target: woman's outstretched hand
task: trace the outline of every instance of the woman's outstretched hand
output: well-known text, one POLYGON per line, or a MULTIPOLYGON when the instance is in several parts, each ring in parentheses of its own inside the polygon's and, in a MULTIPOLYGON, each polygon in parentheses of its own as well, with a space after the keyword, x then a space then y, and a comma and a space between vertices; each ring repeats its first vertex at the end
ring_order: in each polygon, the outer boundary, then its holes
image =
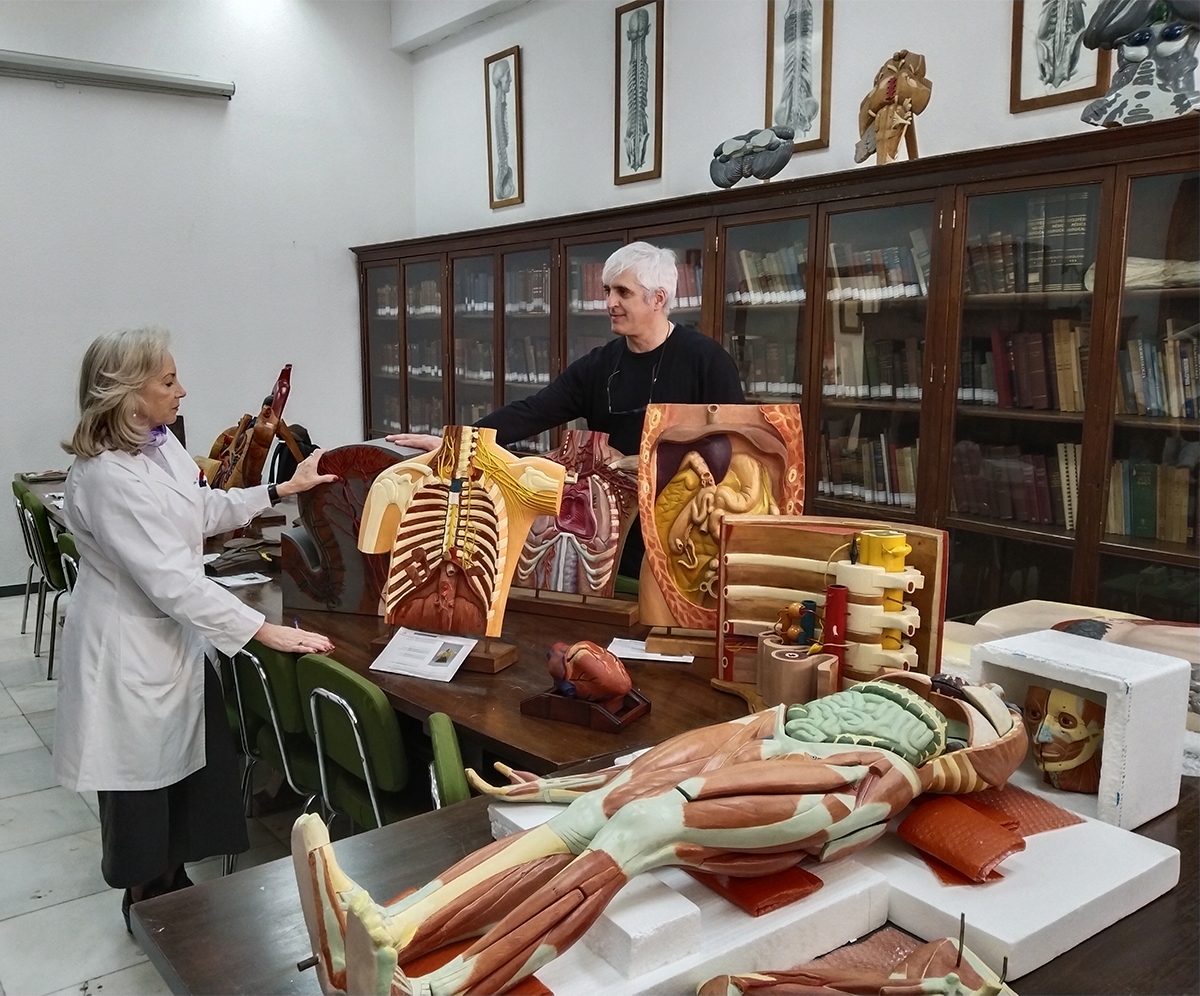
POLYGON ((315 653, 326 654, 334 650, 334 644, 326 636, 296 628, 291 628, 264 622, 255 635, 255 639, 272 649, 287 653, 298 654, 315 653))
POLYGON ((333 482, 338 480, 337 475, 329 474, 320 474, 318 470, 319 461, 323 453, 323 449, 317 449, 300 463, 290 480, 277 485, 277 492, 281 498, 306 491, 319 484, 333 482))

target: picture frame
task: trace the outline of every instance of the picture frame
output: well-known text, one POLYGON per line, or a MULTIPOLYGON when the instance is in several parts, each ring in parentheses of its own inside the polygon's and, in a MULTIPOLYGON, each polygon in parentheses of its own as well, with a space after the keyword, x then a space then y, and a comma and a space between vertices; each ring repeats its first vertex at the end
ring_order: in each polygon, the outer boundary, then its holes
POLYGON ((514 46, 484 59, 485 102, 487 125, 487 147, 490 208, 495 209, 524 203, 523 166, 523 133, 520 46, 514 46))
POLYGON ((622 184, 660 178, 662 168, 663 48, 663 0, 635 0, 616 8, 615 75, 614 184, 622 184))
POLYGON ((1013 0, 1010 90, 1010 113, 1016 114, 1053 106, 1093 100, 1106 94, 1110 81, 1111 53, 1107 50, 1094 51, 1083 47, 1081 41, 1083 33, 1100 0, 1082 0, 1077 4, 1068 4, 1061 0, 1013 0), (1054 13, 1075 14, 1061 31, 1057 40, 1046 36, 1055 29, 1054 13))
POLYGON ((833 0, 767 0, 767 33, 765 127, 789 124, 795 131, 793 154, 829 146, 833 36, 833 0), (790 95, 789 109, 785 110, 785 95, 790 95))

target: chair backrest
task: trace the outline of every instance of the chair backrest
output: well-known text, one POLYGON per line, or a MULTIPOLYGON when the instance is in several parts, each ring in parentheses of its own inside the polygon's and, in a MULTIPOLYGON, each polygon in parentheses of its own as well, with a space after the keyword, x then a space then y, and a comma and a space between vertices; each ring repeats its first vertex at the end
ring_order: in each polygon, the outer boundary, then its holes
POLYGON ((57 539, 57 546, 65 583, 68 591, 73 590, 78 576, 79 555, 72 534, 64 531, 59 533, 57 539))
MULTIPOLYGON (((407 758, 396 717, 385 695, 376 685, 335 661, 322 655, 310 654, 300 658, 296 665, 296 676, 301 696, 310 702, 314 688, 324 689, 343 699, 354 713, 376 787, 385 792, 401 791, 407 784, 409 776, 407 758)), ((326 756, 357 778, 366 781, 351 723, 343 711, 331 702, 318 696, 315 700, 322 728, 322 746, 326 756)), ((304 713, 309 735, 317 742, 312 708, 304 713)))
POLYGON ((463 801, 470 797, 470 790, 465 774, 456 732, 451 719, 444 713, 437 712, 429 716, 429 728, 433 751, 432 771, 433 777, 432 786, 435 792, 435 801, 439 808, 463 801))
POLYGON ((12 485, 16 510, 21 532, 25 543, 27 556, 36 565, 38 561, 34 546, 35 541, 32 535, 25 515, 23 497, 29 490, 27 486, 14 479, 12 485))
POLYGON ((22 497, 22 503, 32 522, 32 531, 35 542, 34 559, 50 587, 60 591, 66 587, 59 558, 57 546, 44 505, 32 491, 27 491, 22 497))
POLYGON ((296 680, 295 656, 269 648, 255 640, 250 640, 242 650, 233 656, 232 664, 244 711, 268 723, 272 722, 272 703, 280 733, 304 735, 306 730, 307 696, 302 702, 296 680), (261 665, 266 679, 265 688, 251 657, 261 665))

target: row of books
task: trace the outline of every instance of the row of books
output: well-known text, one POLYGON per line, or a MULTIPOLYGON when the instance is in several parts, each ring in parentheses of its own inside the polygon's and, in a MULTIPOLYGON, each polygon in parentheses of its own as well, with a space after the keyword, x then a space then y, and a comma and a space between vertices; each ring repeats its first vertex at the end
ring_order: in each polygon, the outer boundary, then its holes
POLYGON ((437 316, 441 314, 441 296, 440 281, 431 279, 421 281, 408 285, 406 291, 406 315, 411 316, 437 316))
POLYGON ((577 333, 568 328, 567 340, 568 364, 596 349, 605 345, 613 338, 611 334, 601 335, 577 333))
POLYGON ((456 269, 454 279, 454 314, 471 314, 490 315, 494 313, 494 303, 495 297, 493 272, 487 271, 471 272, 456 269))
POLYGON ((730 254, 729 277, 732 288, 726 292, 726 303, 748 305, 803 302, 806 298, 805 275, 807 260, 807 247, 797 244, 766 252, 744 249, 730 254))
POLYGON ((883 338, 868 340, 862 332, 848 332, 842 335, 826 337, 823 365, 822 396, 829 397, 880 400, 919 400, 922 396, 922 376, 924 356, 924 340, 914 336, 901 339, 883 338))
POLYGON ((1195 541, 1196 498, 1191 471, 1187 468, 1155 463, 1150 461, 1122 459, 1114 461, 1109 481, 1109 495, 1106 516, 1105 532, 1112 535, 1152 539, 1186 545, 1195 541))
POLYGON ((426 396, 410 394, 409 401, 409 432, 423 434, 440 433, 444 426, 442 399, 440 395, 426 396))
POLYGON ((398 302, 398 287, 394 284, 383 284, 376 288, 377 300, 375 313, 379 317, 395 317, 399 315, 398 302))
POLYGON ((956 400, 962 403, 1009 408, 1083 412, 1090 345, 1090 326, 1055 318, 1050 332, 1009 332, 993 329, 986 338, 975 336, 965 340, 960 355, 960 374, 956 400))
MULTIPOLYGON (((602 278, 604 262, 593 262, 571 261, 569 265, 568 282, 568 308, 571 313, 602 312, 607 311, 607 301, 602 278)), ((676 308, 700 308, 703 283, 700 251, 687 251, 687 260, 677 263, 676 308)))
POLYGON ((908 237, 911 245, 893 246, 857 251, 847 243, 830 243, 828 248, 827 297, 830 301, 851 300, 874 301, 928 295, 930 252, 925 231, 919 228, 911 231, 908 237))
POLYGON ((800 395, 802 390, 796 363, 796 343, 794 336, 781 342, 769 341, 756 337, 736 337, 730 345, 742 379, 744 390, 747 394, 767 394, 800 395))
POLYGON ((1143 337, 1130 337, 1118 354, 1119 371, 1116 412, 1159 417, 1195 418, 1200 411, 1200 354, 1196 338, 1185 333, 1175 333, 1169 320, 1166 340, 1143 337))
POLYGON ((966 248, 967 258, 964 270, 964 288, 968 293, 983 294, 1076 290, 1084 289, 1084 276, 1094 258, 1094 198, 1088 189, 1031 194, 1026 200, 1026 219, 1005 218, 1023 225, 1023 232, 1001 225, 990 225, 987 218, 968 236, 966 248))
POLYGON ((531 384, 543 384, 551 382, 551 372, 549 342, 547 338, 526 336, 521 338, 507 337, 505 345, 506 362, 505 369, 505 381, 510 383, 531 384))
POLYGON ((1075 529, 1078 500, 1078 472, 1082 445, 1074 443, 1058 443, 1054 455, 1023 451, 1017 446, 982 445, 970 440, 961 440, 952 447, 951 480, 952 511, 989 518, 1059 526, 1071 530, 1075 529))
POLYGON ((877 438, 865 439, 856 435, 859 423, 856 419, 849 433, 842 431, 842 423, 836 420, 829 423, 828 433, 822 433, 819 454, 819 468, 818 493, 830 497, 910 509, 915 508, 919 439, 909 446, 900 446, 882 433, 877 438))
POLYGON ((511 452, 518 453, 544 454, 551 451, 551 438, 549 430, 534 437, 513 442, 505 447, 511 452))
POLYGON ((541 267, 505 271, 505 314, 533 313, 549 315, 552 290, 549 262, 541 267))
POLYGON ((493 344, 490 339, 470 339, 456 337, 454 341, 455 359, 455 375, 459 380, 478 381, 491 383, 494 379, 494 355, 493 344))
POLYGON ((493 406, 489 404, 464 402, 460 400, 456 404, 459 425, 473 425, 493 410, 493 406))

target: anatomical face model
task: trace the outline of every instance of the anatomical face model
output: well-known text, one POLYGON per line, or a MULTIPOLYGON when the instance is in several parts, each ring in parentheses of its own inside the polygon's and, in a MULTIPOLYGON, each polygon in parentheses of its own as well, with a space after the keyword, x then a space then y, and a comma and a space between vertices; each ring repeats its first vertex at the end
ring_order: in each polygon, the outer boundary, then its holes
POLYGON ((1030 685, 1024 708, 1024 722, 1029 736, 1033 758, 1038 769, 1044 772, 1044 780, 1062 790, 1093 794, 1098 793, 1105 708, 1071 692, 1030 685))
POLYGON ((391 552, 382 613, 390 624, 426 630, 499 636, 518 553, 536 516, 557 514, 566 470, 561 465, 539 457, 517 458, 495 443, 495 430, 448 426, 440 449, 395 465, 379 475, 368 494, 359 535, 359 549, 367 553, 391 552))
POLYGON ((325 827, 317 816, 302 816, 293 828, 292 848, 301 899, 323 990, 362 993, 500 993, 554 958, 580 937, 629 878, 653 868, 673 865, 744 878, 782 871, 809 857, 824 861, 853 854, 886 832, 888 820, 922 792, 963 793, 1003 784, 1026 754, 1026 731, 991 689, 936 690, 927 676, 898 673, 801 706, 779 707, 673 737, 621 769, 544 779, 502 768, 514 784, 494 789, 469 772, 476 789, 511 800, 571 803, 543 826, 502 839, 469 856, 423 888, 386 908, 378 905, 339 869, 325 827), (428 976, 410 979, 399 966, 458 939, 479 937, 467 950, 428 976), (971 732, 966 747, 947 751, 948 720, 971 732))
POLYGON ((675 626, 716 630, 719 525, 725 513, 800 514, 803 509, 804 465, 800 413, 797 405, 649 405, 639 455, 639 500, 646 557, 642 567, 639 600, 641 622, 653 626, 675 626))
POLYGON ((609 445, 606 433, 565 429, 561 446, 547 457, 567 469, 567 483, 564 487, 559 515, 536 517, 522 549, 513 582, 515 586, 604 597, 612 596, 621 549, 637 510, 637 484, 635 472, 617 469, 613 466, 623 455, 609 445))
POLYGON ((876 75, 873 88, 860 104, 859 126, 860 138, 855 150, 855 162, 863 162, 875 153, 877 165, 896 160, 900 141, 905 140, 909 159, 918 158, 914 118, 925 109, 930 99, 932 84, 925 75, 925 57, 902 49, 884 64, 876 75))

